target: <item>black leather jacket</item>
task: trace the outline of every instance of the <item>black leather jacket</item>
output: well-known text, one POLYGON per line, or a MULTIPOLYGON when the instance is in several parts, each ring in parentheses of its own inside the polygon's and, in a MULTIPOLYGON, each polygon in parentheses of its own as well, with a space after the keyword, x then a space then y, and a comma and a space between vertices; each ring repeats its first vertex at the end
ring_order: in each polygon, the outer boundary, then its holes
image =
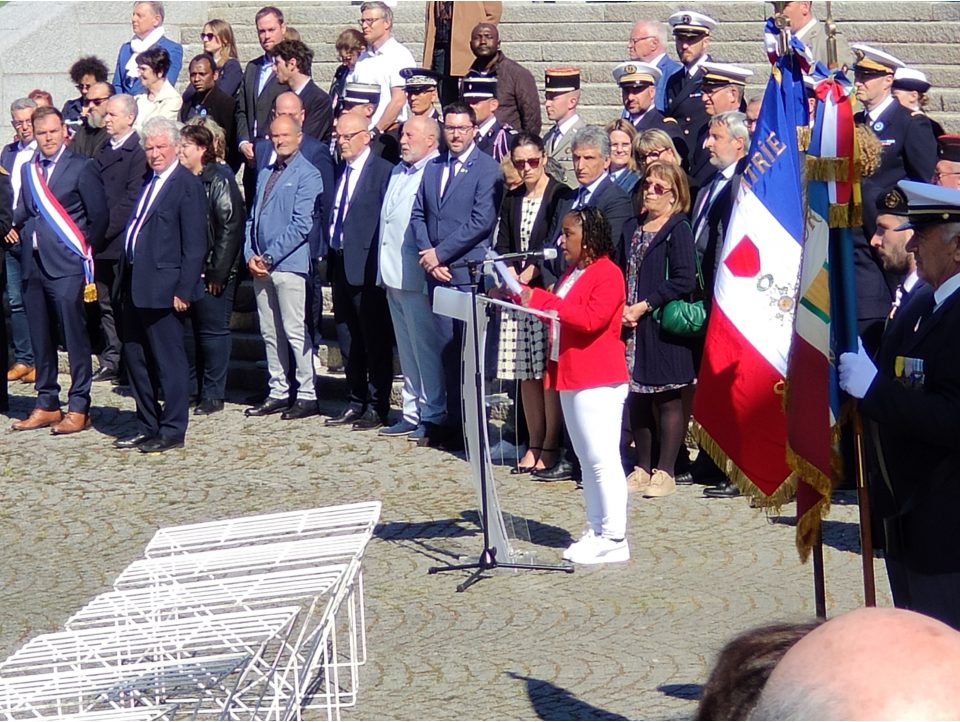
POLYGON ((236 276, 245 227, 245 206, 241 193, 229 166, 217 162, 205 164, 200 174, 208 199, 208 249, 204 266, 204 278, 206 282, 225 284, 236 276))

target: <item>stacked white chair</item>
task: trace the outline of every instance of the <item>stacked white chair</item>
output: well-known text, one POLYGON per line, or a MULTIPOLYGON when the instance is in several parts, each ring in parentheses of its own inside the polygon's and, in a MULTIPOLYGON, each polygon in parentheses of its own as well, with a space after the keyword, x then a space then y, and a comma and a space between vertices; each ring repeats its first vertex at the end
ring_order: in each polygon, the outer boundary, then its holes
POLYGON ((145 558, 132 563, 115 581, 114 590, 98 596, 67 621, 64 632, 38 636, 0 665, 0 719, 98 715, 105 719, 164 719, 212 717, 232 719, 299 719, 303 708, 325 709, 328 719, 340 719, 340 709, 355 704, 359 687, 359 667, 367 660, 361 561, 380 515, 380 501, 160 528, 146 548, 145 558))

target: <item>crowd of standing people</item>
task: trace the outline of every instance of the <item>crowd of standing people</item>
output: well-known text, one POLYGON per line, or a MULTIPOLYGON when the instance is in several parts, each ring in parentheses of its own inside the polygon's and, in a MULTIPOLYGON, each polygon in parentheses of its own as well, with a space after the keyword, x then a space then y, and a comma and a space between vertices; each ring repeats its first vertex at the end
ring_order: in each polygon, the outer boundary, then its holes
MULTIPOLYGON (((230 24, 212 19, 199 31, 204 51, 189 60, 165 32, 162 2, 135 2, 131 19, 133 38, 120 48, 113 73, 95 56, 80 58, 69 71, 80 95, 57 110, 42 90, 10 106, 15 139, 3 149, 5 268, 14 357, 7 379, 35 384, 36 408, 12 428, 70 434, 89 428, 91 383, 129 383, 140 428, 114 446, 154 454, 184 445, 190 414, 222 413, 231 351, 230 320, 238 282, 251 277, 269 376, 265 397, 244 414, 296 420, 318 415, 313 356, 321 340, 322 285, 329 284, 348 389, 346 404, 323 422, 454 450, 464 449, 461 401, 461 324, 431 310, 435 288, 469 284, 466 262, 482 260, 490 248, 503 255, 556 247, 564 253, 556 260, 521 259, 508 267, 523 291, 503 296, 558 317, 551 325, 519 309, 501 314, 496 374, 518 382, 525 449, 512 472, 544 481, 574 479, 583 484, 588 526, 564 556, 588 564, 629 559, 625 525, 628 487, 650 499, 670 495, 679 483, 703 483, 706 497, 732 497, 740 492, 703 452, 691 463, 684 443, 703 345, 702 335, 677 333, 662 321, 671 302, 702 299, 708 315, 725 235, 762 100, 745 96, 752 70, 716 59, 710 51, 717 20, 688 9, 633 25, 623 61, 610 69, 623 109, 604 125, 588 125, 580 115, 581 73, 563 64, 545 71, 542 104, 534 75, 504 53, 498 29, 501 2, 427 2, 422 63, 393 35, 393 3, 363 2, 358 25, 336 36, 339 65, 327 92, 313 78, 314 52, 276 6, 262 7, 252 19, 263 54, 242 65, 230 24), (70 386, 62 413, 56 348, 62 344, 70 357, 70 386), (401 415, 390 418, 394 347, 403 378, 401 415), (183 66, 189 82, 182 94, 175 89, 183 66)), ((895 228, 883 221, 886 195, 902 179, 960 185, 960 144, 923 113, 927 78, 885 51, 839 38, 840 64, 851 68, 861 110, 856 119, 881 139, 882 155, 877 172, 863 183, 864 224, 856 241, 860 333, 871 354, 916 273, 887 261, 895 228)), ((783 12, 791 33, 826 62, 826 32, 808 2, 789 2, 783 12)), ((815 108, 814 77, 807 94, 815 108)))

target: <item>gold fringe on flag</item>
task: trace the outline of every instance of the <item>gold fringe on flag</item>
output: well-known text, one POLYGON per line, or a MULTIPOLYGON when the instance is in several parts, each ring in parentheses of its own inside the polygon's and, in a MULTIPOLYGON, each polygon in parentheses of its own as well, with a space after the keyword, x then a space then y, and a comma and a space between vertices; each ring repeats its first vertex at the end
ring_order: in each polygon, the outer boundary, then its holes
MULTIPOLYGON (((796 545, 801 562, 805 563, 809 557, 810 551, 817 542, 820 529, 820 522, 829 512, 833 482, 816 467, 796 453, 788 444, 786 449, 787 463, 797 476, 810 486, 820 497, 802 516, 797 518, 796 527, 796 545)), ((799 481, 794 482, 794 489, 799 481)))
POLYGON ((806 172, 808 181, 833 182, 847 182, 849 174, 849 159, 840 157, 820 157, 806 156, 806 172))
POLYGON ((737 466, 704 429, 700 424, 695 421, 692 424, 691 433, 702 449, 739 489, 741 493, 753 500, 757 507, 777 509, 794 498, 796 490, 796 476, 792 474, 785 479, 773 494, 768 496, 747 477, 741 469, 737 466))
POLYGON ((811 128, 808 126, 797 126, 797 139, 798 147, 801 152, 805 152, 809 146, 811 138, 811 128))

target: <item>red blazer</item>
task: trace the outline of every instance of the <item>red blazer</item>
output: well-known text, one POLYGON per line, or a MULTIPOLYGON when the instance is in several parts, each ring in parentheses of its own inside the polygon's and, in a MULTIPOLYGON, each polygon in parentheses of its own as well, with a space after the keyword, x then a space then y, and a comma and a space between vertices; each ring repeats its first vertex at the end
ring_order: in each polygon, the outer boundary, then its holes
MULTIPOLYGON (((548 361, 546 374, 549 386, 558 390, 577 390, 625 383, 628 379, 624 344, 621 340, 621 320, 626 298, 624 277, 618 266, 605 256, 590 264, 570 289, 564 299, 542 289, 534 288, 529 303, 530 307, 541 310, 554 310, 558 312, 560 325, 559 362, 548 361)), ((570 274, 575 266, 570 266, 557 283, 556 288, 570 274)))

